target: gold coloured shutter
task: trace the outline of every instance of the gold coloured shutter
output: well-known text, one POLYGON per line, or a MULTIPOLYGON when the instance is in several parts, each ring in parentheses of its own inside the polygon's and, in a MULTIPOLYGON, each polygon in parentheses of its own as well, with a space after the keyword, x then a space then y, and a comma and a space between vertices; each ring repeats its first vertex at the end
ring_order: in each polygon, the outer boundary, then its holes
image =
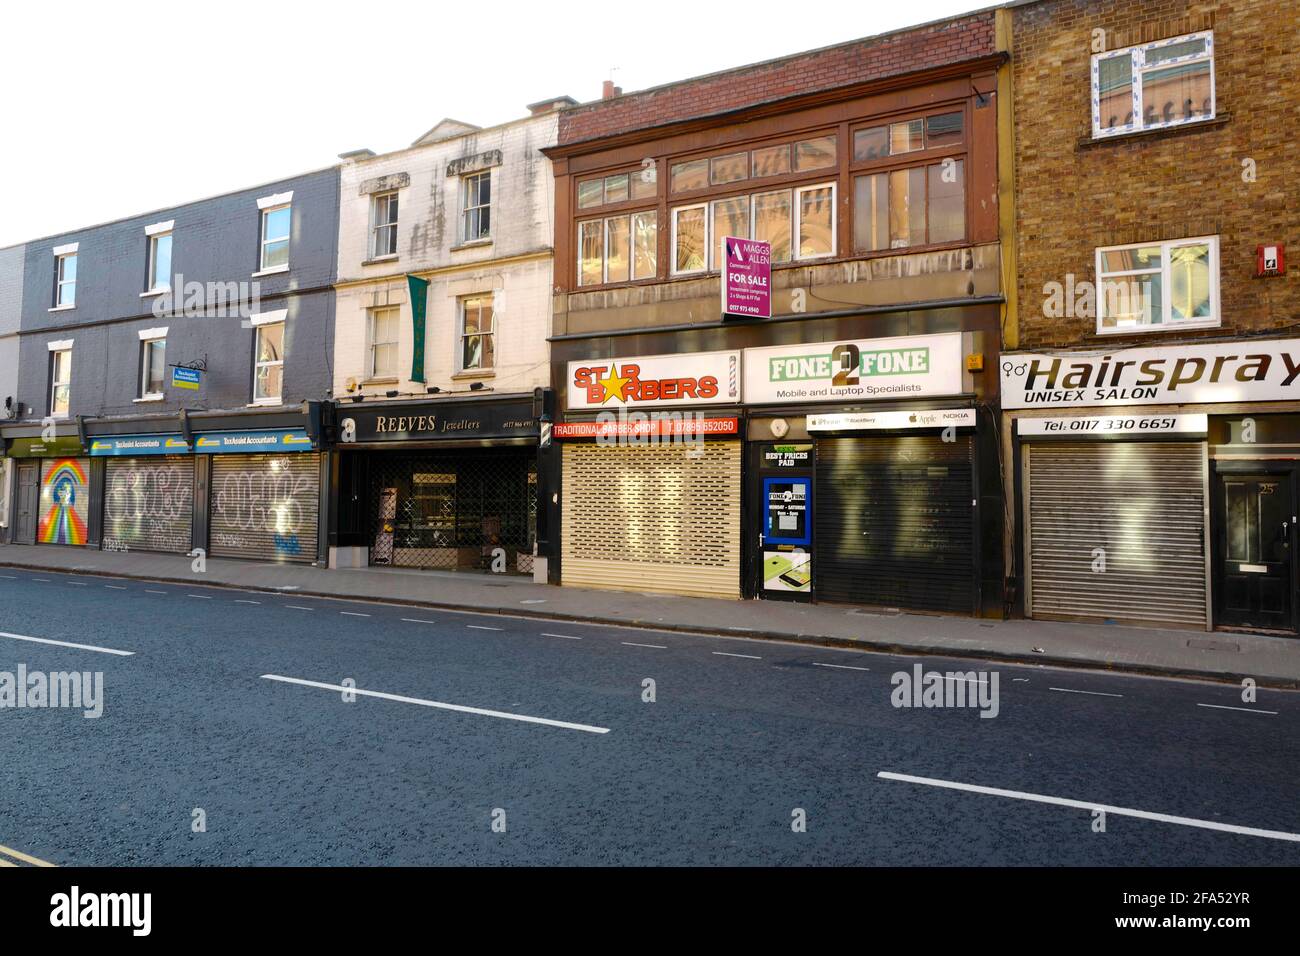
POLYGON ((1085 443, 1040 442, 1026 445, 1026 558, 1031 616, 1076 618, 1203 627, 1207 624, 1205 537, 1205 446, 1193 441, 1172 443, 1097 441, 1085 443))
POLYGON ((563 447, 562 581, 567 585, 738 599, 740 591, 741 442, 729 441, 684 445, 612 446, 572 443, 563 447))

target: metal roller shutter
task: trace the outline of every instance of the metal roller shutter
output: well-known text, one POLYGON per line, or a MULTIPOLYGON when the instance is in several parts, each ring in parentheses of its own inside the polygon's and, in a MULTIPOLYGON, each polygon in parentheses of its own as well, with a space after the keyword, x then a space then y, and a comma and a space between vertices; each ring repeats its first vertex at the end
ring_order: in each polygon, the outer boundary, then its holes
POLYGON ((663 444, 640 447, 572 443, 563 447, 563 483, 562 580, 567 585, 728 598, 740 597, 740 545, 741 447, 740 442, 705 442, 700 445, 663 444))
POLYGON ((816 489, 814 499, 814 585, 819 599, 915 609, 976 613, 973 488, 973 441, 969 435, 958 435, 955 441, 945 443, 939 435, 911 435, 907 436, 835 438, 818 441, 816 452, 816 489))
POLYGON ((1205 626, 1207 622, 1205 540, 1205 455, 1203 445, 1195 442, 1163 443, 1098 441, 1090 443, 1042 443, 1026 446, 1027 555, 1030 616, 1060 616, 1148 623, 1205 626), (1104 550, 1104 571, 1097 571, 1099 556, 1096 549, 1104 550))
POLYGON ((102 547, 107 550, 126 549, 182 553, 190 551, 193 519, 194 461, 192 457, 169 456, 144 458, 109 458, 106 470, 104 521, 102 547))
POLYGON ((83 546, 88 542, 89 513, 89 486, 90 460, 86 458, 46 459, 41 462, 37 536, 37 543, 83 546))
POLYGON ((212 469, 210 553, 215 556, 312 563, 316 559, 319 509, 320 467, 319 455, 314 453, 296 453, 284 455, 213 455, 212 469))

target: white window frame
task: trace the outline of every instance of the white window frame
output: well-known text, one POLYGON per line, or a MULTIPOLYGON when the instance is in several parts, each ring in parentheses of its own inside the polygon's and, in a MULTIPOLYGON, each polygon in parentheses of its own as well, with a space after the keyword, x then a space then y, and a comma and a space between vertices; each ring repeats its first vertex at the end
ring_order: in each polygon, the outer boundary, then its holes
POLYGON ((61 342, 51 342, 48 347, 49 355, 49 386, 47 400, 47 410, 50 417, 60 419, 65 419, 69 416, 71 407, 72 355, 72 341, 61 342), (61 412, 55 411, 55 398, 56 390, 61 387, 66 387, 68 392, 67 409, 61 412), (60 380, 55 377, 59 364, 58 355, 66 355, 66 380, 60 380))
POLYGON ((1143 44, 1123 48, 1092 55, 1090 77, 1091 87, 1092 135, 1095 140, 1138 131, 1167 128, 1211 121, 1217 117, 1217 97, 1213 31, 1203 31, 1143 44), (1208 116, 1159 121, 1150 125, 1144 123, 1142 105, 1142 76, 1149 70, 1161 69, 1202 60, 1209 61, 1211 110, 1208 116), (1102 61, 1132 54, 1132 108, 1134 119, 1132 123, 1107 129, 1101 128, 1100 81, 1100 65, 1102 61), (1190 41, 1204 38, 1206 48, 1203 52, 1164 61, 1150 67, 1145 64, 1147 51, 1190 41))
POLYGON ((150 351, 151 346, 161 343, 163 353, 164 369, 165 365, 166 336, 164 332, 164 336, 140 337, 140 377, 138 393, 138 400, 143 401, 159 400, 164 398, 165 380, 161 383, 162 387, 157 391, 151 391, 147 388, 149 383, 150 351))
POLYGON ((370 255, 371 259, 384 259, 398 256, 398 223, 400 216, 400 194, 396 189, 385 192, 376 194, 371 197, 371 220, 370 255), (391 207, 390 200, 398 200, 398 217, 381 222, 379 218, 381 204, 386 214, 391 207), (379 239, 381 230, 391 230, 392 235, 391 250, 381 253, 379 239))
POLYGON ((670 276, 703 275, 709 271, 709 263, 712 253, 712 235, 710 209, 710 203, 706 201, 670 207, 670 276), (704 213, 704 265, 701 269, 679 270, 677 266, 678 213, 693 209, 702 209, 704 213))
MULTIPOLYGON (((145 294, 162 293, 170 290, 170 275, 166 276, 163 283, 159 284, 157 273, 157 251, 158 243, 164 238, 172 239, 173 233, 169 229, 148 234, 148 287, 145 294)), ((174 240, 171 240, 171 250, 174 254, 174 240)), ((169 271, 171 261, 169 255, 169 271)))
POLYGON ((486 242, 491 241, 492 231, 491 213, 493 192, 491 169, 464 175, 461 180, 461 193, 462 213, 461 238, 463 243, 486 242), (489 228, 485 235, 471 235, 469 229, 471 212, 477 210, 487 210, 489 228), (478 181, 482 178, 487 178, 489 196, 487 204, 470 205, 470 195, 471 183, 478 181))
POLYGON ((1096 331, 1098 335, 1119 335, 1220 327, 1222 323, 1220 292, 1219 236, 1202 236, 1171 240, 1131 243, 1117 246, 1097 247, 1095 251, 1095 269, 1096 331), (1159 272, 1161 280, 1161 315, 1159 324, 1135 325, 1109 329, 1103 328, 1106 304, 1106 282, 1124 277, 1154 274, 1153 269, 1104 272, 1102 266, 1104 253, 1131 249, 1159 247, 1161 251, 1161 263, 1159 272), (1191 319, 1172 319, 1172 306, 1171 251, 1180 247, 1208 245, 1210 262, 1209 289, 1212 314, 1207 317, 1191 319))
POLYGON ((259 274, 263 274, 288 271, 290 266, 289 262, 269 267, 266 262, 267 243, 290 242, 292 233, 292 203, 285 203, 277 205, 260 209, 261 228, 260 233, 261 237, 259 263, 259 274), (289 210, 289 231, 283 239, 267 240, 267 225, 271 214, 282 210, 289 210))
POLYGON ((281 358, 277 360, 262 361, 257 358, 260 353, 259 345, 263 327, 278 325, 284 329, 286 325, 287 308, 250 316, 250 323, 254 330, 254 353, 252 391, 253 405, 279 405, 283 397, 283 377, 284 355, 287 348, 287 333, 281 336, 282 345, 281 358), (259 396, 257 393, 260 368, 278 366, 282 369, 281 380, 281 394, 276 396, 259 396))
POLYGON ((497 313, 495 292, 486 292, 462 296, 458 301, 456 349, 456 368, 458 373, 482 374, 495 373, 498 364, 495 346, 496 321, 497 313), (478 332, 472 334, 491 339, 493 346, 493 365, 481 366, 470 368, 464 367, 464 345, 467 334, 465 330, 466 306, 469 300, 488 299, 492 312, 490 332, 478 332))
POLYGON ((56 258, 55 269, 55 298, 53 309, 58 310, 75 308, 77 279, 68 280, 64 278, 67 259, 77 260, 78 255, 77 244, 73 244, 69 247, 56 247, 54 253, 56 258), (65 286, 70 286, 72 294, 71 301, 64 302, 64 290, 65 286))
POLYGON ((834 180, 801 186, 794 186, 791 209, 792 221, 792 239, 791 262, 808 261, 835 258, 838 254, 838 229, 839 211, 837 193, 837 184, 834 180), (831 192, 831 223, 830 250, 825 253, 807 256, 800 255, 801 237, 800 206, 800 197, 802 193, 816 189, 821 189, 829 187, 831 192))
POLYGON ((401 311, 399 306, 384 306, 368 309, 366 315, 366 377, 367 381, 387 380, 397 378, 400 373, 400 339, 401 311), (375 337, 375 319, 378 313, 395 312, 398 318, 395 331, 395 338, 390 341, 378 342, 375 337), (396 345, 393 371, 380 375, 375 366, 375 348, 379 345, 396 345))

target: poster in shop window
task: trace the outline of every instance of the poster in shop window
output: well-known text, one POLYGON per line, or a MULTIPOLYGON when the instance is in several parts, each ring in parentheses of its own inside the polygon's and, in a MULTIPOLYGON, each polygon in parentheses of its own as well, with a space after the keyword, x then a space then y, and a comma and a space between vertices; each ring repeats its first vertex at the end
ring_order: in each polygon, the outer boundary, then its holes
POLYGON ((392 565, 394 541, 394 525, 397 507, 397 489, 393 487, 381 489, 378 514, 379 518, 379 529, 376 535, 371 556, 371 563, 377 565, 392 565))
POLYGON ((811 592, 811 567, 812 555, 800 549, 792 547, 774 551, 764 551, 764 590, 775 591, 811 592))

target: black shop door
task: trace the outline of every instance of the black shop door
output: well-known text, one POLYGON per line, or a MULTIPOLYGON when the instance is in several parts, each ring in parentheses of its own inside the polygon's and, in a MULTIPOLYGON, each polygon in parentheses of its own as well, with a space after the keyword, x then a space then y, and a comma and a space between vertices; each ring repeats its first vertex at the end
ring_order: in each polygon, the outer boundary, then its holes
POLYGON ((1294 471, 1223 473, 1216 475, 1216 546, 1215 569, 1216 622, 1224 626, 1295 632, 1294 615, 1293 543, 1296 512, 1294 471))
POLYGON ((960 433, 950 442, 937 433, 819 439, 816 449, 815 524, 818 599, 909 609, 977 613, 976 537, 973 436, 960 433))

